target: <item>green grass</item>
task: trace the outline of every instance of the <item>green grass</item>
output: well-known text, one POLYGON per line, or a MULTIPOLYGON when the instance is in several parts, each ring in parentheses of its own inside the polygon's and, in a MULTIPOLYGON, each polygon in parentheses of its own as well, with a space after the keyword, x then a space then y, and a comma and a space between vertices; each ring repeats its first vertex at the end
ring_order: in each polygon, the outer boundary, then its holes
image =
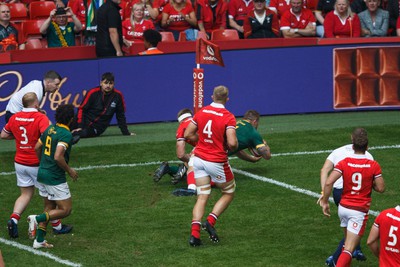
MULTIPOLYGON (((336 214, 337 208, 331 204, 333 216, 329 219, 324 217, 320 207, 316 205, 316 198, 286 189, 279 186, 256 180, 246 175, 236 174, 237 188, 235 199, 229 208, 218 220, 217 227, 221 242, 215 245, 208 241, 203 231, 202 236, 204 247, 192 248, 188 245, 192 209, 195 202, 195 197, 174 197, 171 193, 174 188, 184 187, 183 183, 172 186, 167 176, 155 185, 150 177, 160 161, 176 160, 174 139, 177 123, 155 123, 129 126, 138 136, 121 136, 118 127, 110 127, 102 137, 82 140, 73 148, 70 165, 78 169, 80 177, 77 183, 69 182, 73 198, 73 212, 63 223, 74 224, 73 235, 54 236, 49 228, 47 240, 55 245, 49 252, 57 257, 87 266, 304 266, 323 266, 325 260, 334 250, 342 235, 336 214), (104 168, 113 164, 133 164, 129 166, 104 168), (103 166, 95 169, 79 169, 87 166, 103 166)), ((309 151, 328 151, 349 142, 352 129, 361 125, 369 131, 370 147, 400 145, 400 115, 398 111, 375 112, 272 116, 262 118, 259 130, 270 145, 273 155, 271 161, 263 161, 253 164, 235 159, 230 160, 233 168, 272 179, 314 192, 320 192, 319 173, 328 153, 292 155, 286 155, 281 153, 309 151)), ((15 174, 5 174, 14 170, 13 161, 14 142, 0 140, 0 226, 0 238, 9 239, 5 225, 19 192, 15 184, 15 174)), ((384 194, 374 193, 371 209, 378 211, 397 205, 399 197, 398 174, 399 148, 369 150, 381 165, 387 188, 384 194)), ((0 246, 7 266, 65 266, 47 258, 4 244, 0 239, 0 246)), ((353 262, 353 266, 378 266, 378 262, 366 246, 365 236, 362 240, 363 249, 368 259, 365 263, 353 262)), ((23 219, 19 225, 20 237, 14 241, 31 247, 32 243, 27 236, 27 224, 23 219)), ((42 201, 37 195, 22 216, 42 212, 42 201)), ((219 191, 213 190, 207 212, 219 197, 219 191)), ((367 228, 367 233, 375 217, 371 216, 367 228)))

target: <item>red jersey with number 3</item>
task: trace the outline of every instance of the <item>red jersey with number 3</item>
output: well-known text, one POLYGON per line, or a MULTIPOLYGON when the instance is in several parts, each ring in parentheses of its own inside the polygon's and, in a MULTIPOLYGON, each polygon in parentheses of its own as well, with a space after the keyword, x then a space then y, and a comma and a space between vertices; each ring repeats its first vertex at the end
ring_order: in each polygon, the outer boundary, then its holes
POLYGON ((49 120, 46 115, 43 114, 32 108, 24 108, 23 111, 17 113, 13 115, 3 129, 6 133, 14 135, 16 147, 15 161, 16 163, 28 166, 38 166, 39 162, 34 149, 37 142, 40 136, 46 129, 50 124, 49 120))
POLYGON ((236 121, 234 115, 229 112, 222 104, 212 103, 212 104, 203 108, 193 116, 192 122, 197 125, 198 142, 195 151, 195 156, 207 161, 214 162, 226 162, 228 159, 227 154, 226 129, 236 129, 236 121))
POLYGON ((375 220, 374 225, 379 228, 380 243, 379 266, 382 267, 387 267, 400 266, 400 206, 395 207, 397 208, 393 208, 382 211, 375 220))
POLYGON ((176 140, 179 141, 184 141, 189 144, 193 146, 194 148, 196 145, 197 144, 189 140, 184 138, 184 133, 187 127, 191 121, 191 117, 190 117, 188 118, 187 118, 179 124, 179 126, 176 132, 176 140))
POLYGON ((373 187, 373 183, 375 179, 381 177, 381 167, 376 161, 367 159, 365 155, 359 155, 355 154, 342 160, 335 166, 335 170, 343 174, 343 191, 340 203, 343 207, 364 212, 368 212, 371 204, 371 195, 373 187))

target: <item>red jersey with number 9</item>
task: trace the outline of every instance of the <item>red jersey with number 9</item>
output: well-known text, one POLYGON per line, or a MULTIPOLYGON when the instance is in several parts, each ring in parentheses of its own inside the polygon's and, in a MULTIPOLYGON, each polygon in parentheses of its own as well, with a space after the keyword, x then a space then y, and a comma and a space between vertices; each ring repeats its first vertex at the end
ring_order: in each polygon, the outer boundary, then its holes
POLYGON ((226 140, 226 129, 236 129, 236 121, 234 115, 229 112, 222 104, 212 103, 212 104, 203 108, 193 116, 192 122, 197 125, 197 133, 199 137, 197 145, 194 154, 201 159, 212 162, 226 162, 228 159, 227 152, 228 150, 226 140))
POLYGON ((367 159, 365 155, 359 155, 355 154, 342 160, 335 166, 335 170, 343 174, 343 191, 340 203, 343 207, 364 212, 368 212, 371 204, 371 194, 372 192, 374 179, 381 177, 381 167, 376 161, 367 159))
POLYGON ((40 136, 46 129, 49 126, 50 122, 46 115, 37 111, 36 109, 32 108, 24 108, 23 111, 17 113, 13 115, 3 129, 6 133, 14 135, 16 147, 15 162, 27 166, 38 166, 39 162, 34 149, 37 142, 40 136))

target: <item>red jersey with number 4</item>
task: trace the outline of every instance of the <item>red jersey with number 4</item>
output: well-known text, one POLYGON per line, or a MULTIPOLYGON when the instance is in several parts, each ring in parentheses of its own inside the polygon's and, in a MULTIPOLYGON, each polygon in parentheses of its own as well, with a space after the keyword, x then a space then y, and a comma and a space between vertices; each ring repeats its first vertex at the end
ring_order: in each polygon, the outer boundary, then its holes
POLYGON ((343 174, 343 191, 340 203, 343 207, 364 212, 368 212, 371 204, 371 195, 373 187, 373 183, 375 179, 381 177, 381 167, 376 161, 367 159, 365 155, 359 155, 355 154, 342 160, 335 166, 335 170, 343 174))
POLYGON ((236 129, 236 121, 234 115, 229 112, 222 104, 212 103, 212 104, 203 108, 193 116, 192 122, 197 125, 198 128, 197 133, 199 137, 195 152, 195 156, 207 161, 214 162, 226 162, 228 159, 227 154, 226 131, 228 129, 236 129))
POLYGON ((32 108, 24 108, 23 111, 17 113, 12 116, 9 121, 5 126, 3 130, 7 133, 13 135, 15 139, 16 147, 15 161, 16 163, 28 166, 38 166, 39 162, 34 149, 37 142, 40 136, 46 129, 50 124, 49 120, 46 115, 43 114, 32 108))
POLYGON ((393 208, 382 211, 376 219, 374 225, 379 228, 380 242, 379 267, 387 267, 400 266, 400 206, 395 207, 397 208, 393 208))
POLYGON ((179 126, 176 132, 176 140, 179 141, 184 141, 189 144, 193 146, 194 148, 196 145, 197 144, 193 142, 184 138, 184 133, 187 127, 191 121, 191 117, 189 118, 187 118, 179 124, 179 126))

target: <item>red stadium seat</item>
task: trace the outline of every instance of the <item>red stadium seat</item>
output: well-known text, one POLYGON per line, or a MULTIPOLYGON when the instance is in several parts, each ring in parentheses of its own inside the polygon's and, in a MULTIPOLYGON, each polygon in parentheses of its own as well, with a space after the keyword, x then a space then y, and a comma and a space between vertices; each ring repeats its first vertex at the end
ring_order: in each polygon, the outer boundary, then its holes
POLYGON ((22 29, 24 39, 27 40, 31 38, 42 38, 42 34, 40 32, 40 28, 43 23, 44 23, 45 19, 40 19, 42 20, 28 20, 22 23, 21 31, 22 29))
POLYGON ((233 29, 226 29, 222 30, 214 30, 211 34, 211 40, 239 40, 239 36, 237 31, 233 29))
POLYGON ((28 11, 25 4, 21 3, 9 3, 7 4, 10 10, 10 17, 11 17, 10 21, 13 22, 21 22, 29 19, 28 15, 28 11))
POLYGON ((36 1, 29 4, 29 11, 30 19, 37 19, 48 18, 50 14, 50 12, 54 9, 56 9, 56 6, 54 2, 50 1, 36 1))
POLYGON ((25 47, 26 50, 33 49, 38 49, 43 48, 41 40, 38 38, 31 38, 33 39, 29 39, 26 44, 25 47))
MULTIPOLYGON (((203 32, 199 31, 198 31, 197 35, 197 39, 202 38, 207 40, 207 34, 203 32)), ((184 32, 180 32, 179 37, 178 41, 179 40, 180 41, 187 41, 186 37, 186 33, 184 32)))
POLYGON ((160 32, 160 33, 162 37, 162 42, 175 42, 174 36, 172 32, 160 32))

